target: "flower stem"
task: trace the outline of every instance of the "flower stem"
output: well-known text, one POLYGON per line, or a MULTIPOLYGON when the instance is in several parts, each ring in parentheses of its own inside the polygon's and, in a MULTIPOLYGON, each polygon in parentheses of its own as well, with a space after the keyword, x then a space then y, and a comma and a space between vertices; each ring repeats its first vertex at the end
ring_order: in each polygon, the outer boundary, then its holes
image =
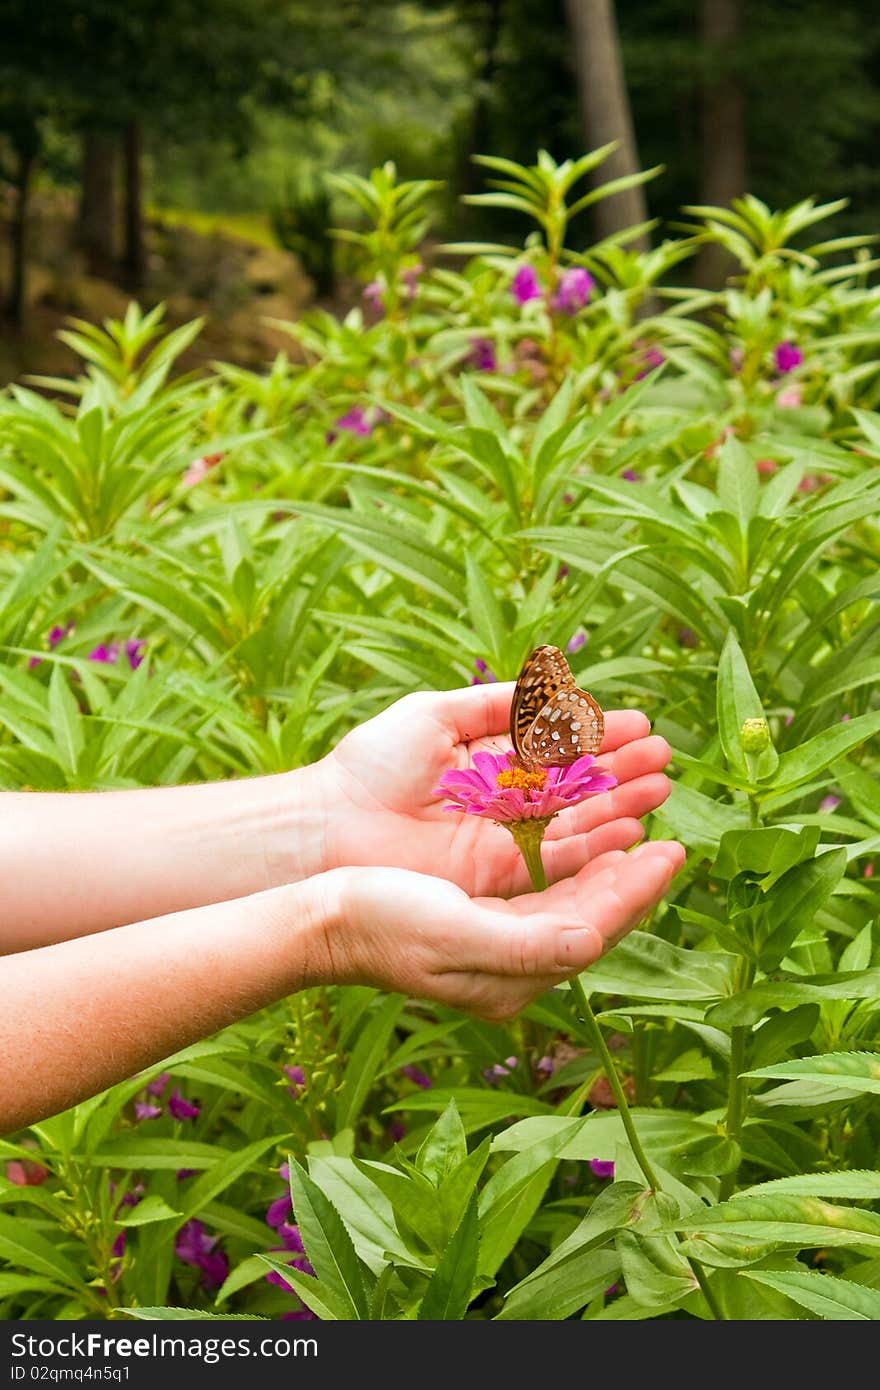
MULTIPOLYGON (((619 1114, 634 1157, 651 1191, 655 1193, 661 1191, 660 1184, 638 1136, 623 1087, 580 976, 574 975, 568 983, 595 1050, 601 1061, 604 1073, 615 1099, 619 1114)), ((538 827, 535 822, 516 822, 519 833, 513 833, 529 872, 535 891, 544 891, 548 884, 541 857, 541 842, 545 826, 538 827), (523 827, 530 825, 531 833, 523 833, 523 827)), ((686 1258, 714 1320, 725 1320, 725 1316, 702 1268, 693 1258, 686 1258)))

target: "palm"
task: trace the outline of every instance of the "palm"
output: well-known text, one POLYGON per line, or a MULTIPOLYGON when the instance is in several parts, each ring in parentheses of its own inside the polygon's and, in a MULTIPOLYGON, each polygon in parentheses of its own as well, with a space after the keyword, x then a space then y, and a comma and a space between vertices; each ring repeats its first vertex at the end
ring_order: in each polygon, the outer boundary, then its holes
MULTIPOLYGON (((434 790, 445 770, 470 766, 475 751, 505 751, 511 744, 505 733, 512 685, 497 685, 407 698, 347 736, 320 767, 332 786, 334 811, 328 829, 328 865, 391 865, 448 879, 470 894, 508 896, 527 890, 529 877, 511 835, 490 821, 445 810, 434 790)), ((618 787, 560 815, 550 826, 543 855, 550 880, 565 878, 602 852, 630 848, 643 834, 638 819, 657 807, 668 793, 668 781, 660 774, 670 755, 664 740, 647 736, 649 722, 635 710, 608 713, 601 761, 618 779, 618 787)))

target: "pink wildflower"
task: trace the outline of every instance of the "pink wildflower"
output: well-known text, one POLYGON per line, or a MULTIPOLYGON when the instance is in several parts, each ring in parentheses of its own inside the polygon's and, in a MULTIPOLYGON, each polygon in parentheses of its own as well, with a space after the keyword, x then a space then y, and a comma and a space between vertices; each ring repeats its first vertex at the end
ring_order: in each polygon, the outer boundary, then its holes
POLYGON ((517 271, 511 284, 511 292, 518 304, 523 305, 531 300, 542 298, 543 294, 537 274, 533 266, 524 263, 517 271))

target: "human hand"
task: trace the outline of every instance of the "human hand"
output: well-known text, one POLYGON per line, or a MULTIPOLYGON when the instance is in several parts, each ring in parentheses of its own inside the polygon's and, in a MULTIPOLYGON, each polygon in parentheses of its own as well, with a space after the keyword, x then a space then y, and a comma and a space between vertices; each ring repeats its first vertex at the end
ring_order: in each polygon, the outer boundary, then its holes
POLYGON ((362 984, 435 1001, 500 1023, 511 1018, 541 993, 589 966, 638 923, 663 894, 673 875, 684 865, 685 849, 675 841, 654 841, 627 854, 616 849, 599 855, 573 875, 538 893, 525 893, 508 901, 499 897, 471 897, 447 880, 398 869, 346 868, 321 876, 332 905, 321 914, 320 945, 310 953, 309 983, 362 984))
MULTIPOLYGON (((469 687, 452 691, 411 694, 347 735, 312 771, 324 825, 322 869, 348 865, 392 865, 449 880, 469 894, 508 896, 525 892, 531 884, 522 857, 510 835, 487 819, 447 812, 434 790, 445 770, 471 767, 474 752, 504 752, 511 747, 507 733, 513 682, 469 687)), ((567 877, 603 853, 631 848, 644 836, 639 819, 660 806, 669 794, 670 783, 662 771, 671 756, 665 739, 650 735, 650 723, 641 711, 607 711, 600 764, 617 777, 618 786, 559 814, 549 825, 543 848, 544 868, 551 883, 567 877)))

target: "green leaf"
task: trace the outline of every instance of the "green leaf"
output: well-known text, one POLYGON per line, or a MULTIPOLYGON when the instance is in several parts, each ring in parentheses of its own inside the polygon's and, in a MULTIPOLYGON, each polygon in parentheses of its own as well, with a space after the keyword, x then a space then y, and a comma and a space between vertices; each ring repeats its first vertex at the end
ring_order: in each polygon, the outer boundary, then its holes
POLYGON ((338 1129, 353 1126, 359 1116, 383 1061, 398 1018, 405 1004, 404 996, 394 994, 388 997, 370 1017, 360 1033, 348 1061, 337 1096, 336 1123, 338 1129))
POLYGON ((814 1271, 797 1272, 757 1270, 743 1271, 742 1276, 784 1294, 811 1312, 826 1320, 880 1320, 880 1290, 864 1288, 845 1279, 814 1271))
POLYGON ((786 1080, 798 1079, 821 1085, 827 1084, 839 1090, 847 1090, 859 1094, 880 1094, 880 1054, 860 1052, 839 1052, 788 1061, 750 1071, 746 1075, 757 1078, 770 1078, 786 1080))
POLYGON ((482 1232, 480 1273, 493 1274, 516 1242, 523 1226, 532 1214, 531 1201, 539 1202, 563 1150, 582 1126, 582 1120, 573 1119, 518 1153, 495 1172, 480 1194, 479 1210, 482 1232), (528 1215, 524 1217, 519 1203, 527 1192, 526 1205, 528 1215))
POLYGON ((636 932, 624 939, 618 946, 585 972, 581 978, 588 992, 625 995, 633 998, 679 1000, 707 1000, 732 993, 737 967, 737 958, 731 954, 719 952, 700 952, 678 947, 645 932, 636 932))
POLYGON ((791 1195, 859 1200, 880 1200, 880 1172, 864 1170, 798 1174, 758 1184, 742 1191, 739 1196, 772 1195, 776 1193, 791 1195))
POLYGON ((722 507, 736 517, 743 534, 747 533, 749 523, 756 513, 760 497, 760 481, 754 461, 746 448, 734 435, 729 435, 725 440, 718 455, 717 491, 722 507))
POLYGON ((836 760, 880 732, 880 710, 848 720, 824 731, 796 748, 781 754, 773 785, 775 790, 793 787, 810 780, 836 760))
POLYGON ((180 1213, 172 1208, 159 1195, 150 1195, 141 1200, 135 1207, 121 1210, 115 1219, 120 1226, 127 1227, 136 1227, 155 1222, 179 1217, 180 1213))
POLYGON ((467 1146, 464 1128, 454 1099, 450 1099, 449 1103, 426 1137, 416 1156, 416 1166, 436 1187, 467 1159, 467 1146))
POLYGON ((472 1198, 458 1228, 443 1253, 429 1282, 418 1311, 418 1320, 460 1320, 464 1318, 471 1299, 476 1276, 479 1247, 479 1223, 476 1198, 472 1198))
POLYGON ((173 1306, 153 1307, 125 1308, 119 1310, 127 1316, 139 1320, 161 1320, 165 1321, 208 1320, 270 1320, 259 1315, 227 1312, 213 1313, 198 1309, 189 1309, 173 1306))
POLYGON ((15 1267, 29 1270, 54 1282, 58 1282, 76 1289, 81 1287, 83 1280, 80 1273, 56 1247, 56 1243, 47 1239, 34 1229, 26 1218, 0 1213, 0 1257, 15 1267))
POLYGON ((564 1320, 588 1304, 599 1294, 604 1292, 618 1277, 621 1267, 620 1259, 617 1253, 611 1250, 589 1248, 574 1258, 550 1269, 540 1280, 532 1280, 511 1292, 496 1320, 564 1320))
POLYGON ((814 1198, 779 1195, 775 1196, 739 1196, 696 1214, 676 1219, 676 1229, 697 1233, 718 1231, 773 1246, 800 1249, 829 1246, 869 1250, 880 1250, 880 1215, 859 1209, 835 1206, 814 1198))
POLYGON ((203 1207, 213 1200, 254 1165, 267 1150, 278 1145, 286 1139, 287 1135, 277 1134, 264 1137, 241 1149, 228 1152, 188 1189, 186 1199, 182 1205, 181 1222, 186 1222, 199 1213, 203 1207))
POLYGON ((365 1267, 358 1258, 347 1230, 336 1209, 291 1154, 288 1159, 292 1202, 296 1220, 307 1255, 321 1284, 326 1286, 335 1301, 344 1312, 338 1315, 350 1321, 368 1318, 368 1296, 364 1279, 365 1267))
POLYGON ((61 665, 54 666, 49 684, 49 714, 53 733, 65 769, 71 776, 75 775, 84 743, 79 707, 70 689, 68 673, 61 665))
POLYGON ((815 859, 795 866, 782 876, 770 890, 766 911, 766 923, 769 934, 760 948, 759 961, 762 970, 769 972, 777 968, 795 939, 814 919, 817 913, 837 887, 846 869, 848 852, 841 848, 822 854, 815 859))

